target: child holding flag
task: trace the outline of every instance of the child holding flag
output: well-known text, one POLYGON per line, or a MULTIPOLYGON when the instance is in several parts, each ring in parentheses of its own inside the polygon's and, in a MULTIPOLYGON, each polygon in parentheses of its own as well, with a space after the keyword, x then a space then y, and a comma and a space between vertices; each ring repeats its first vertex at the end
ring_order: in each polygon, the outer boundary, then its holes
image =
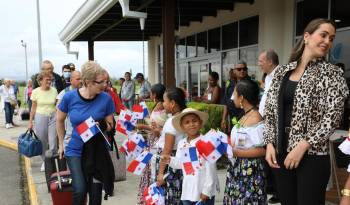
POLYGON ((181 113, 174 117, 172 121, 174 128, 178 131, 185 134, 185 138, 179 141, 175 158, 168 155, 163 155, 163 159, 169 163, 169 166, 175 169, 182 169, 184 177, 183 177, 181 200, 183 205, 194 205, 198 203, 205 205, 214 205, 215 201, 215 193, 218 182, 217 172, 215 163, 208 163, 205 159, 200 157, 196 148, 196 144, 201 137, 200 130, 208 119, 208 114, 203 112, 198 111, 192 108, 187 108, 181 113))
POLYGON ((234 157, 229 165, 227 172, 227 177, 223 202, 224 205, 240 204, 267 204, 266 199, 265 185, 264 160, 265 150, 263 147, 263 129, 262 118, 256 106, 258 104, 259 88, 255 82, 251 80, 240 80, 237 84, 233 94, 233 99, 235 106, 243 109, 245 113, 238 123, 235 124, 231 132, 231 144, 233 148, 233 153, 234 157))
MULTIPOLYGON (((160 135, 160 132, 167 118, 167 114, 166 113, 163 106, 163 96, 166 89, 164 85, 159 83, 151 86, 151 98, 156 105, 154 107, 150 115, 150 125, 143 124, 139 124, 136 126, 138 130, 144 130, 148 131, 148 135, 146 140, 152 154, 156 154, 157 151, 155 147, 155 144, 160 135)), ((139 205, 146 204, 143 195, 144 189, 150 186, 151 183, 155 181, 155 174, 156 173, 152 174, 151 165, 154 172, 155 170, 155 162, 150 165, 147 165, 140 179, 138 196, 138 200, 137 204, 139 205)))
MULTIPOLYGON (((168 88, 164 94, 163 99, 164 99, 163 106, 167 113, 172 115, 165 123, 158 141, 157 140, 156 146, 158 149, 157 154, 162 155, 170 155, 175 156, 178 142, 183 138, 183 135, 177 131, 174 127, 172 123, 172 118, 177 115, 181 113, 186 107, 185 100, 185 94, 182 89, 178 88, 168 88)), ((181 203, 180 199, 181 197, 182 180, 183 176, 181 170, 175 170, 167 166, 164 160, 160 158, 156 159, 155 173, 157 176, 157 186, 165 185, 165 203, 168 205, 180 205, 181 203)))

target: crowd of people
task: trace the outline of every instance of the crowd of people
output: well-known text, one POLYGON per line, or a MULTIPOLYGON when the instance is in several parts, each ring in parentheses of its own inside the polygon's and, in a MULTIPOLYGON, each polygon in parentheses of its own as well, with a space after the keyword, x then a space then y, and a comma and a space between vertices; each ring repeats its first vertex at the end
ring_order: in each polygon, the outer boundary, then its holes
MULTIPOLYGON (((202 96, 192 98, 196 101, 225 105, 220 127, 223 132, 228 133, 233 157, 228 164, 225 185, 224 198, 219 200, 228 205, 241 204, 263 204, 279 202, 283 205, 316 205, 325 203, 325 193, 330 174, 329 138, 342 120, 345 101, 350 94, 341 69, 325 60, 335 37, 335 23, 326 19, 315 19, 308 24, 301 38, 294 48, 286 65, 280 65, 277 53, 272 49, 261 51, 258 60, 259 66, 264 74, 263 86, 249 77, 247 64, 240 60, 229 72, 229 78, 223 90, 219 85, 219 73, 210 72, 208 79, 208 87, 202 96), (266 194, 272 194, 272 198, 268 199, 266 194), (237 119, 236 123, 231 122, 233 117, 237 119)), ((145 189, 154 183, 165 188, 165 205, 214 204, 219 183, 215 163, 209 163, 203 158, 199 158, 200 170, 190 175, 183 173, 182 150, 195 147, 197 142, 204 136, 200 132, 208 118, 208 114, 192 108, 187 108, 187 94, 181 87, 167 88, 160 83, 151 85, 140 72, 134 79, 129 71, 119 80, 121 88, 118 94, 113 87, 107 71, 94 61, 86 62, 78 72, 71 63, 62 67, 62 76, 55 73, 52 62, 45 60, 42 65, 42 71, 29 80, 25 90, 25 101, 30 107, 29 129, 34 129, 43 145, 43 160, 46 149, 59 153, 60 157, 65 157, 72 175, 73 195, 73 204, 80 205, 85 204, 87 192, 89 196, 89 204, 101 204, 103 191, 109 195, 113 194, 113 180, 110 176, 110 167, 108 150, 103 137, 98 134, 87 142, 82 140, 77 127, 91 116, 96 121, 103 132, 114 131, 116 124, 113 116, 120 113, 121 109, 131 109, 134 104, 143 101, 153 101, 155 105, 145 123, 137 124, 136 129, 144 131, 149 150, 155 157, 145 168, 140 180, 137 198, 140 205, 146 204, 143 194, 145 189), (137 96, 135 93, 135 80, 141 85, 137 96)), ((0 90, 6 115, 6 129, 15 126, 12 119, 14 106, 12 101, 16 101, 18 90, 6 79, 0 90)), ((342 205, 350 204, 350 177, 344 189, 342 205)), ((43 162, 41 170, 45 167, 43 162)))

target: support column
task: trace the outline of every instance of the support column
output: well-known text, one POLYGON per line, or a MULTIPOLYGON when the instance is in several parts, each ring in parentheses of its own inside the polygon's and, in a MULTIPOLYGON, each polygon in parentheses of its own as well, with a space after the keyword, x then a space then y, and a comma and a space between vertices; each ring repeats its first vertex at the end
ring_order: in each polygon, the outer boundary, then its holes
POLYGON ((175 0, 162 0, 162 22, 163 44, 163 65, 164 71, 163 73, 165 86, 167 87, 171 87, 176 85, 175 76, 175 38, 174 34, 175 28, 175 0))
POLYGON ((94 41, 88 41, 88 59, 93 61, 94 59, 94 41))

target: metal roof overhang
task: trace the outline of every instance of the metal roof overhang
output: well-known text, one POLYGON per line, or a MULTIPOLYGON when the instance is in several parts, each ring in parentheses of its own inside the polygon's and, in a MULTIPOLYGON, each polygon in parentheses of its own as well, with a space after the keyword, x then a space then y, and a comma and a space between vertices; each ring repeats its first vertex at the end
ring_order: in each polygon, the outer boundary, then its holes
MULTIPOLYGON (((131 18, 124 18, 122 14, 122 8, 118 0, 87 0, 78 10, 59 34, 60 39, 66 46, 71 41, 138 41, 147 40, 153 36, 159 36, 162 32, 162 7, 161 0, 130 0, 130 10, 143 12, 147 13, 144 31, 141 32, 139 20, 131 18)), ((244 2, 252 4, 255 0, 175 0, 176 4, 175 19, 175 29, 178 29, 178 26, 189 26, 190 22, 198 21, 201 22, 204 16, 216 16, 218 10, 234 10, 234 6, 235 2, 244 2)))

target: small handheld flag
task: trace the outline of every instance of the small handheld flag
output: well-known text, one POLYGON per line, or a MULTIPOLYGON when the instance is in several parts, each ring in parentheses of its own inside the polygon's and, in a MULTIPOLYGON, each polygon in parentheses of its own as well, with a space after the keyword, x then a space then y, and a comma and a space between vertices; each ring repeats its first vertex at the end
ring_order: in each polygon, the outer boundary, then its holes
POLYGON ((90 117, 76 127, 76 130, 79 135, 82 139, 84 143, 88 141, 90 139, 95 135, 100 132, 100 131, 97 126, 96 123, 92 117, 90 117))
POLYGON ((127 169, 128 171, 137 175, 141 175, 143 171, 147 165, 150 161, 153 155, 149 151, 145 151, 134 160, 130 163, 127 169))

